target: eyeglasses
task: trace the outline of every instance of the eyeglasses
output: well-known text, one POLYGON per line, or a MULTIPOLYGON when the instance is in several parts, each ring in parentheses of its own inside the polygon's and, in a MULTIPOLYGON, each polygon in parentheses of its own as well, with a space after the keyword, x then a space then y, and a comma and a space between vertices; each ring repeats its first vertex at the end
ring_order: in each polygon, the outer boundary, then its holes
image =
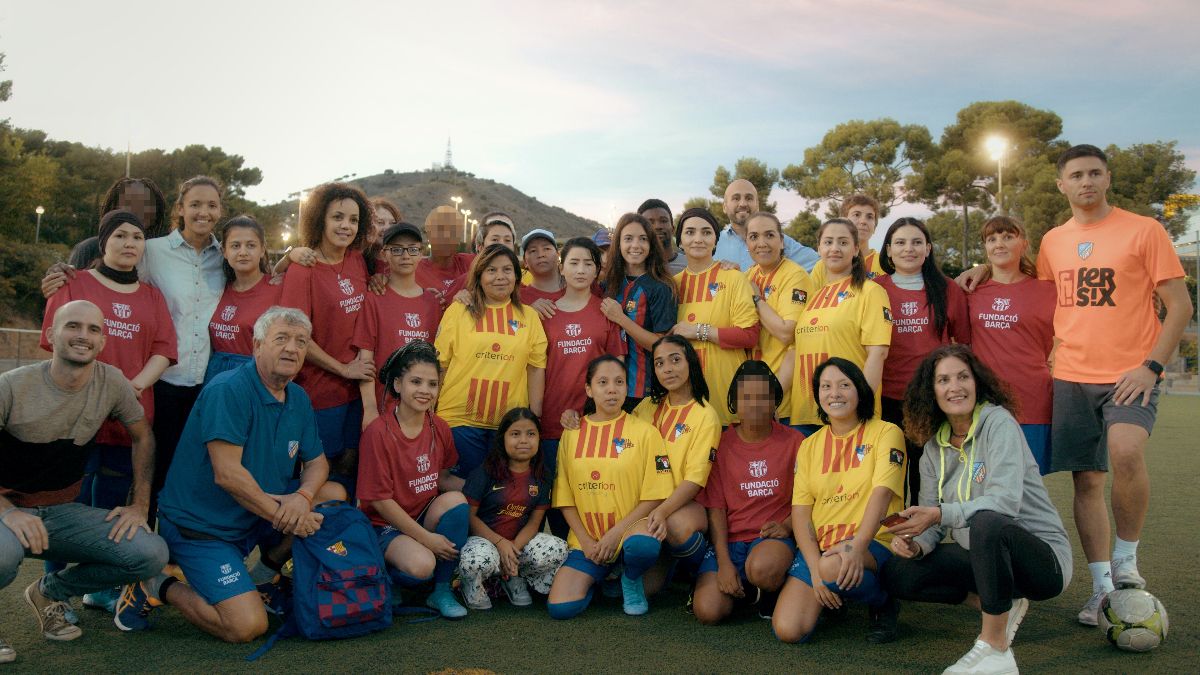
POLYGON ((420 246, 410 246, 406 247, 402 246, 390 246, 384 248, 384 251, 390 255, 397 256, 406 254, 410 256, 417 256, 421 254, 424 248, 420 246))

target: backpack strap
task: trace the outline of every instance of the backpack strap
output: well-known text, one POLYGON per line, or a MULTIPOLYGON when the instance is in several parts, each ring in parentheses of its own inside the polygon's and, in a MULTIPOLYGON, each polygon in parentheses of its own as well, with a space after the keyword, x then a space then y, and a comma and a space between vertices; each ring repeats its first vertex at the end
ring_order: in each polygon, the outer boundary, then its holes
POLYGON ((300 634, 293 618, 293 614, 289 612, 280 628, 267 639, 265 643, 249 655, 245 657, 246 661, 251 662, 256 661, 272 649, 279 640, 300 634))
POLYGON ((436 620, 441 617, 437 611, 430 608, 412 605, 393 605, 392 610, 393 616, 414 616, 405 623, 413 624, 427 622, 436 620))

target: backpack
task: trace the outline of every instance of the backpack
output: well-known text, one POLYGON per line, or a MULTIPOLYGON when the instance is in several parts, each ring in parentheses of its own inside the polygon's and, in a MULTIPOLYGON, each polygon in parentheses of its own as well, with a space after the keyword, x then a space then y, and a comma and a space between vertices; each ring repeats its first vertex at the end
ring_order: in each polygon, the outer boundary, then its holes
POLYGON ((294 537, 292 548, 293 568, 293 594, 282 626, 266 643, 246 659, 252 661, 262 656, 280 639, 299 634, 309 640, 341 639, 360 636, 386 628, 392 624, 391 589, 385 563, 375 532, 366 516, 357 508, 341 501, 321 503, 313 509, 324 517, 320 530, 306 538, 294 537))

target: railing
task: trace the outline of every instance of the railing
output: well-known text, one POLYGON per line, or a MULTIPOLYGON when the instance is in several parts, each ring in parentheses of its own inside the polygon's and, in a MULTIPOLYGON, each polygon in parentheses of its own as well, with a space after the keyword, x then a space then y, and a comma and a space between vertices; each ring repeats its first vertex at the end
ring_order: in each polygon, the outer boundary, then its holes
POLYGON ((48 358, 48 353, 41 350, 39 345, 41 330, 0 327, 0 372, 4 372, 21 366, 48 358))

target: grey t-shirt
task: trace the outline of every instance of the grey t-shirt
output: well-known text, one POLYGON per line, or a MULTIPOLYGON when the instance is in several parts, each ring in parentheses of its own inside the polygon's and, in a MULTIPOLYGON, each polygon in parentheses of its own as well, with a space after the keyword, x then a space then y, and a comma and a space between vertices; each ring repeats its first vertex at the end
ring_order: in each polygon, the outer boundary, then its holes
POLYGON ((59 388, 50 375, 50 361, 44 361, 0 374, 0 493, 17 505, 28 506, 63 503, 75 498, 70 492, 80 481, 93 437, 108 418, 114 418, 129 426, 143 419, 144 412, 131 385, 117 368, 97 361, 90 381, 80 390, 72 392, 59 388))

